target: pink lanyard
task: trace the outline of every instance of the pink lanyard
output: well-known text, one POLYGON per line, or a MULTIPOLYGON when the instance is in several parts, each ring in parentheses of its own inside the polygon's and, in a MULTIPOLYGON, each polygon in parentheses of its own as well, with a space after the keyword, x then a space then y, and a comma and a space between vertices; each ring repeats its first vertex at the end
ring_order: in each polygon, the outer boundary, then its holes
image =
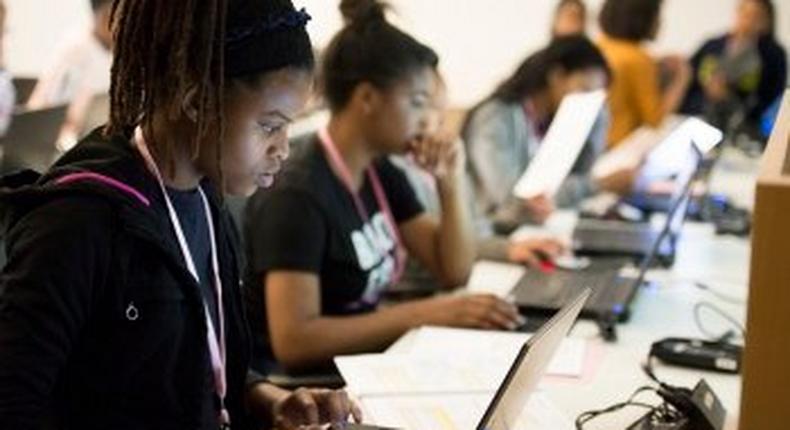
POLYGON ((536 116, 537 116, 534 105, 530 99, 522 105, 523 113, 528 124, 534 136, 542 140, 544 134, 540 132, 538 125, 535 120, 536 116))
MULTIPOLYGON (((211 239, 211 254, 219 324, 219 334, 215 328, 208 306, 204 301, 204 312, 208 330, 207 337, 215 385, 215 391, 220 401, 220 410, 219 419, 221 426, 226 427, 230 425, 230 418, 224 403, 227 392, 226 372, 225 335, 222 287, 219 271, 215 231, 209 203, 202 189, 197 187, 203 202, 205 214, 211 239)), ((143 157, 151 173, 155 176, 160 187, 167 207, 171 222, 179 243, 183 257, 189 271, 198 283, 200 282, 196 267, 176 212, 165 188, 160 172, 153 159, 143 135, 142 130, 138 127, 135 131, 134 141, 138 150, 143 157)))
MULTIPOLYGON (((395 268, 390 281, 396 284, 401 278, 405 267, 406 257, 406 252, 380 179, 373 166, 369 166, 365 171, 371 183, 378 206, 383 212, 392 236, 396 241, 395 258, 395 268)), ((362 199, 356 191, 353 182, 350 171, 338 151, 329 133, 327 128, 323 128, 318 132, 319 140, 328 156, 330 167, 346 188, 353 200, 357 211, 364 224, 368 224, 370 220, 362 199)))

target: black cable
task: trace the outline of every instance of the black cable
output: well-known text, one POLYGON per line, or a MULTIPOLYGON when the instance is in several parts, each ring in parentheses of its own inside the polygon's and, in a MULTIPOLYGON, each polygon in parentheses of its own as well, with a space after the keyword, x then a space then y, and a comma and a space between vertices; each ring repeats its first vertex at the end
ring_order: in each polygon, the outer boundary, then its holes
POLYGON ((708 330, 703 323, 702 318, 702 311, 706 309, 716 314, 736 328, 742 339, 745 339, 746 331, 742 324, 736 319, 720 308, 712 303, 704 301, 700 301, 694 305, 694 320, 699 330, 708 338, 717 341, 726 341, 733 336, 732 329, 720 334, 716 334, 708 330))
POLYGON ((641 407, 654 411, 661 406, 656 406, 641 402, 636 402, 634 399, 640 394, 644 392, 651 391, 655 392, 657 391, 654 387, 646 386, 642 386, 633 392, 626 401, 612 405, 603 409, 586 411, 581 413, 576 419, 575 424, 577 430, 582 430, 584 425, 590 421, 604 415, 615 412, 630 406, 641 407))
MULTIPOLYGON (((643 386, 634 391, 627 400, 602 409, 585 411, 578 415, 575 421, 575 430, 583 430, 585 424, 601 416, 621 410, 627 407, 641 407, 649 410, 638 422, 646 421, 656 424, 681 424, 689 419, 688 403, 694 392, 689 388, 674 386, 666 383, 657 377, 653 367, 653 362, 655 358, 652 347, 642 368, 650 379, 657 384, 658 388, 651 386, 643 386), (635 400, 638 395, 648 391, 652 391, 663 400, 658 406, 635 400)), ((714 305, 706 302, 699 302, 695 308, 695 317, 699 325, 698 309, 709 307, 739 328, 745 337, 745 330, 736 320, 714 305)))
POLYGON ((668 392, 684 392, 690 395, 690 390, 686 388, 674 386, 667 383, 658 378, 655 373, 653 366, 653 362, 656 357, 652 353, 652 349, 648 354, 646 361, 643 363, 642 368, 646 375, 653 381, 658 384, 660 388, 668 392))

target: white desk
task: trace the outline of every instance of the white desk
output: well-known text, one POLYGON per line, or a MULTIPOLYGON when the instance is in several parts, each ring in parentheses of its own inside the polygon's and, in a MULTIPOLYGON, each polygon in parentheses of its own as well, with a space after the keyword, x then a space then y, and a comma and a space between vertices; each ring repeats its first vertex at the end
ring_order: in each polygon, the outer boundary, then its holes
MULTIPOLYGON (((599 338, 597 325, 588 321, 580 321, 571 333, 572 337, 588 338, 590 343, 588 353, 598 357, 592 373, 580 379, 546 378, 542 385, 548 397, 569 417, 574 419, 582 412, 593 409, 602 409, 625 400, 640 386, 653 384, 641 369, 652 342, 667 337, 703 337, 694 320, 694 307, 700 300, 713 303, 743 323, 745 319, 750 251, 749 240, 725 236, 716 236, 712 224, 686 223, 680 242, 675 264, 671 270, 654 270, 648 273, 648 279, 654 282, 654 287, 640 290, 632 307, 632 316, 629 323, 618 325, 618 342, 608 344, 599 338), (740 304, 733 304, 695 286, 695 281, 701 281, 720 294, 744 301, 740 304)), ((719 397, 727 411, 726 429, 736 429, 740 402, 741 376, 671 367, 657 362, 654 370, 660 379, 671 384, 692 388, 703 377, 719 397)), ((757 162, 732 151, 725 151, 723 158, 712 173, 711 190, 729 195, 738 205, 752 207, 757 162)), ((584 429, 624 429, 647 411, 641 408, 627 408, 598 418, 587 424, 584 429)), ((564 237, 570 237, 577 217, 573 212, 559 212, 549 220, 545 229, 564 237)), ((712 314, 705 313, 704 324, 712 332, 723 332, 731 327, 712 314)), ((656 405, 661 400, 646 392, 641 398, 656 405)), ((402 347, 409 339, 401 339, 393 348, 402 347)))
MULTIPOLYGON (((695 280, 701 280, 720 293, 745 299, 748 274, 749 245, 746 240, 714 236, 712 225, 688 224, 685 229, 676 264, 671 271, 651 271, 647 277, 656 283, 657 287, 641 290, 632 306, 632 316, 629 322, 618 326, 618 340, 614 343, 606 343, 599 339, 597 327, 592 322, 580 321, 570 336, 590 338, 590 352, 602 357, 590 379, 581 381, 548 379, 544 385, 547 395, 569 416, 576 417, 583 411, 602 408, 623 401, 637 388, 652 383, 641 368, 652 342, 665 337, 702 337, 694 321, 693 307, 700 300, 712 302, 741 321, 745 321, 745 305, 734 305, 692 285, 695 280)), ((727 429, 735 429, 737 425, 737 413, 740 401, 740 376, 729 375, 671 367, 656 363, 656 375, 667 383, 691 387, 703 376, 720 398, 728 412, 727 429)), ((584 428, 597 429, 623 429, 646 411, 640 408, 628 408, 592 421, 584 428)), ((731 328, 715 317, 703 319, 708 330, 719 332, 731 328)), ((648 394, 640 398, 658 401, 648 394)))
MULTIPOLYGON (((667 337, 703 337, 694 321, 693 309, 696 303, 703 300, 715 304, 743 323, 745 319, 750 251, 749 240, 727 236, 716 236, 712 224, 686 223, 679 245, 676 263, 671 270, 655 270, 648 273, 648 279, 657 283, 656 287, 640 291, 632 307, 632 316, 629 322, 618 326, 618 342, 605 344, 597 335, 597 327, 591 322, 581 321, 570 336, 591 338, 591 347, 602 355, 593 377, 586 381, 559 381, 550 379, 545 382, 546 394, 565 412, 574 418, 584 411, 603 408, 625 400, 636 389, 651 382, 641 369, 652 342, 667 337), (701 281, 720 294, 743 300, 743 304, 733 304, 695 286, 694 281, 701 281)), ((657 363, 655 369, 657 376, 670 384, 693 387, 700 378, 705 378, 727 409, 726 429, 736 429, 740 402, 741 375, 731 375, 672 367, 657 363)), ((739 206, 753 207, 756 160, 746 158, 734 151, 727 150, 711 175, 711 190, 729 195, 739 206)), ((591 421, 584 429, 623 429, 646 412, 640 408, 628 408, 591 421)), ((568 237, 576 220, 574 214, 564 213, 551 220, 550 229, 568 237)), ((712 314, 705 312, 704 326, 713 332, 722 332, 731 327, 712 314)), ((658 400, 645 393, 644 399, 658 400)))

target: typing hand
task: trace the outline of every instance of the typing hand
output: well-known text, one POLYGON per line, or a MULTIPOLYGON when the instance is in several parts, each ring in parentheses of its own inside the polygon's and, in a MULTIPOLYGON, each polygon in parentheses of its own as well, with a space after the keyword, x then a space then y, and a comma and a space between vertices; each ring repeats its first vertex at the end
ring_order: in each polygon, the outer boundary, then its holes
POLYGON ((554 238, 532 238, 530 239, 513 241, 509 244, 508 251, 508 261, 515 263, 525 264, 531 267, 540 267, 544 261, 552 261, 567 251, 566 245, 554 238))
POLYGON ((349 416, 353 417, 356 422, 361 422, 362 414, 358 406, 350 399, 345 391, 339 390, 300 388, 279 399, 274 406, 273 414, 275 427, 282 430, 315 430, 327 428, 327 424, 343 423, 347 422, 349 416))
POLYGON ((426 324, 430 324, 457 327, 499 330, 513 330, 523 323, 523 319, 514 305, 490 294, 472 294, 474 295, 442 296, 425 301, 426 309, 426 324))

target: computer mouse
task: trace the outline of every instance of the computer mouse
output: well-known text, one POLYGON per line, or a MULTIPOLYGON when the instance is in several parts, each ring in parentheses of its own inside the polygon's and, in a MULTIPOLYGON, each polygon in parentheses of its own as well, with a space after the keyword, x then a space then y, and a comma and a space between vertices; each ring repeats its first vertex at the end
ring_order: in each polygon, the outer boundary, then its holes
POLYGON ((643 211, 636 207, 627 203, 620 202, 615 208, 616 219, 629 222, 641 222, 645 221, 645 214, 643 211))
POLYGON ((561 269, 575 271, 584 270, 590 267, 592 261, 587 257, 582 257, 576 256, 572 254, 565 254, 554 259, 554 265, 561 269))

